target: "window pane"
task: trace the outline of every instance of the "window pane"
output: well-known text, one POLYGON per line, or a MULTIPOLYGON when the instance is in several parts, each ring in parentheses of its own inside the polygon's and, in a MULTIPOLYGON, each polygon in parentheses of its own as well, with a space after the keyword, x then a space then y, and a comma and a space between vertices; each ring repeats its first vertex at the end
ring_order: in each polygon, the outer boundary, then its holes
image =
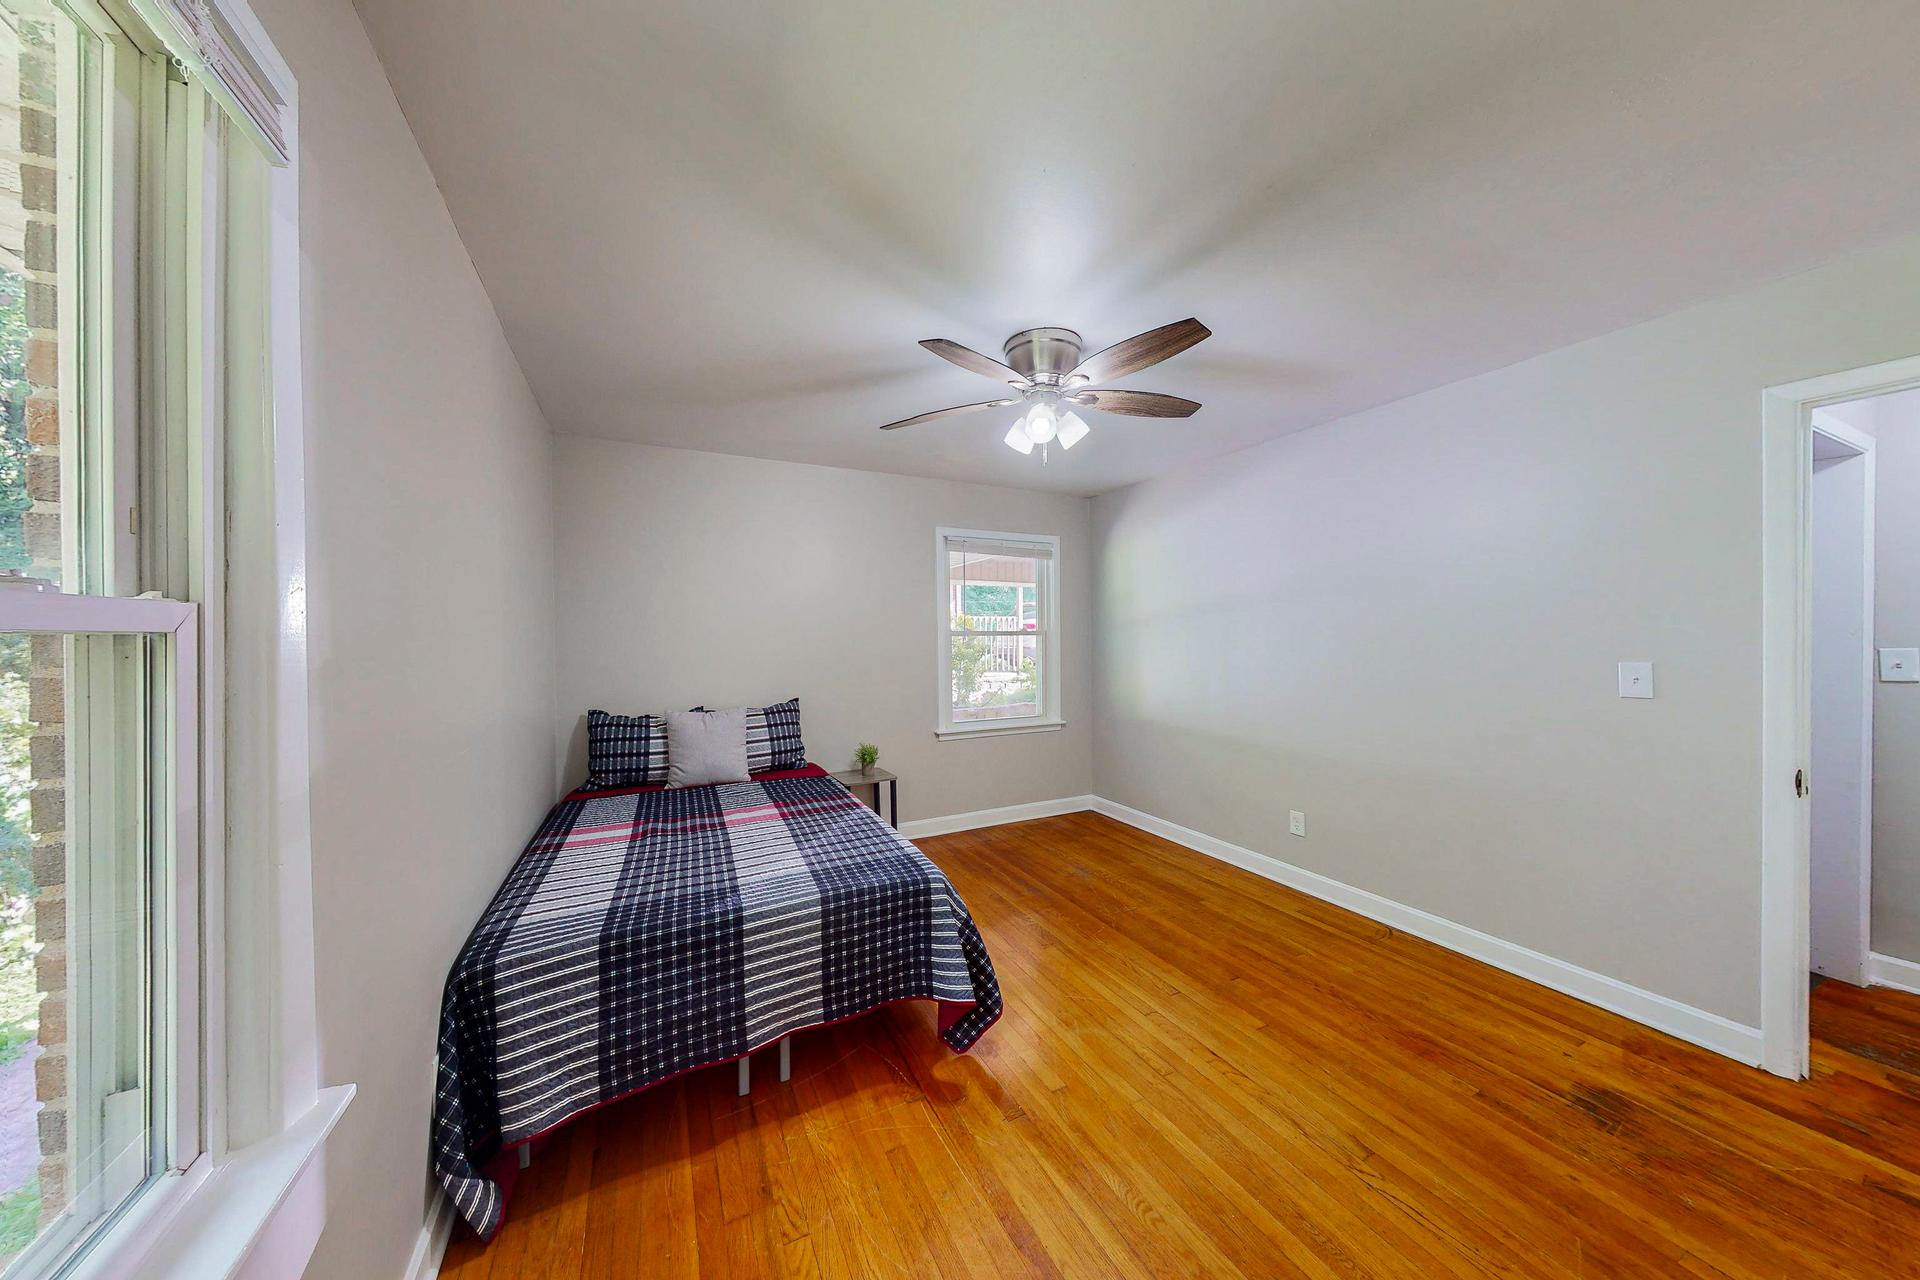
POLYGON ((139 635, 30 635, 0 633, 0 1264, 30 1249, 54 1256, 75 1246, 158 1170, 153 1069, 155 823, 155 780, 165 776, 152 693, 166 641, 139 635))
POLYGON ((1040 713, 1039 673, 1040 637, 1011 628, 997 631, 978 631, 951 638, 952 718, 956 723, 1035 716, 1040 713))
POLYGON ((61 273, 58 241, 72 230, 55 231, 73 201, 71 185, 62 181, 60 151, 76 151, 72 117, 78 113, 78 36, 74 23, 52 4, 21 0, 0 0, 0 568, 61 583, 71 577, 62 531, 62 458, 74 451, 72 405, 61 403, 59 365, 72 354, 59 351, 59 311, 77 296, 61 273))
POLYGON ((950 550, 948 554, 949 602, 953 631, 1005 631, 1037 630, 1039 620, 1038 595, 1043 563, 1030 557, 950 550))

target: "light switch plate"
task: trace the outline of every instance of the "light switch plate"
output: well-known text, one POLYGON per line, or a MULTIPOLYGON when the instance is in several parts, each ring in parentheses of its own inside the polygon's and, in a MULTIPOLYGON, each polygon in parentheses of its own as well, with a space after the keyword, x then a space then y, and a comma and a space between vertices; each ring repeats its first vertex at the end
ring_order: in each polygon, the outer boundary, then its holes
POLYGON ((1619 662, 1618 672, 1619 696, 1625 698, 1650 699, 1654 697, 1654 677, 1653 662, 1619 662))
POLYGON ((1883 682, 1920 682, 1920 648, 1882 648, 1878 650, 1879 662, 1879 679, 1883 682))
POLYGON ((1290 811, 1289 829, 1291 836, 1306 837, 1306 817, 1302 811, 1290 811))

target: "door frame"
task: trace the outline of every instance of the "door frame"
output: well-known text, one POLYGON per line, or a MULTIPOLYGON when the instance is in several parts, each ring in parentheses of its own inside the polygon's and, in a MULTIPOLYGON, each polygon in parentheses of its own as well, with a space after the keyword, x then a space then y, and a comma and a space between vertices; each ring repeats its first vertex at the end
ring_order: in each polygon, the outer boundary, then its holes
POLYGON ((1920 355, 1766 388, 1762 394, 1762 552, 1761 935, 1761 1064, 1769 1073, 1803 1079, 1809 1072, 1810 807, 1805 789, 1795 786, 1811 767, 1811 529, 1810 514, 1812 410, 1833 404, 1920 387, 1920 355))
MULTIPOLYGON (((1854 816, 1854 839, 1860 855, 1857 912, 1860 951, 1848 981, 1867 986, 1870 969, 1873 783, 1873 743, 1875 675, 1875 563, 1876 439, 1836 419, 1814 425, 1811 435, 1824 437, 1854 452, 1850 460, 1859 462, 1858 481, 1861 487, 1861 539, 1862 599, 1858 602, 1860 630, 1863 641, 1860 652, 1854 655, 1854 677, 1859 683, 1862 710, 1855 731, 1862 771, 1859 810, 1854 816)), ((1817 585, 1818 566, 1809 561, 1809 591, 1817 585)), ((1810 920, 1812 914, 1811 833, 1810 827, 1809 866, 1810 920)), ((1810 776, 1818 773, 1818 761, 1809 747, 1810 776)), ((1809 701, 1810 724, 1817 709, 1814 698, 1809 701)), ((1818 470, 1817 444, 1809 465, 1818 470)), ((1810 507, 1810 523, 1818 514, 1810 507)), ((1809 802, 1817 793, 1809 791, 1809 802)))

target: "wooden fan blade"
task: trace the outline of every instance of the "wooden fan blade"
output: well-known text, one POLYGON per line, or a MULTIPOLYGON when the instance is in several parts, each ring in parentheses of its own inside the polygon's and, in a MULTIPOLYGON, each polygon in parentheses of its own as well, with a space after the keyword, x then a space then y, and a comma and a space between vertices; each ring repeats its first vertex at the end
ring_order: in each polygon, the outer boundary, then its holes
POLYGON ((1028 380, 1009 366, 948 339, 927 339, 918 343, 925 349, 963 368, 996 380, 1023 386, 1028 380))
POLYGON ((940 409, 884 425, 880 430, 893 430, 943 418, 972 412, 988 408, 1002 407, 1021 403, 1020 398, 1014 397, 940 409))
POLYGON ((1171 395, 1125 390, 1095 389, 1075 393, 1068 398, 1071 402, 1119 415, 1164 418, 1188 418, 1202 407, 1200 403, 1171 395))
POLYGON ((1212 332, 1196 319, 1189 318, 1135 336, 1107 348, 1083 361, 1070 373, 1069 378, 1083 378, 1088 382, 1099 382, 1121 377, 1156 364, 1182 352, 1210 336, 1212 332))

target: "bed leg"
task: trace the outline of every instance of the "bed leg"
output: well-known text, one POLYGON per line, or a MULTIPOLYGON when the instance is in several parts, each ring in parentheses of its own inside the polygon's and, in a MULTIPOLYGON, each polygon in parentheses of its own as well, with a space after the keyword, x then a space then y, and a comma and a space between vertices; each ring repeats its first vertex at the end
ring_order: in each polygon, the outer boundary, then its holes
POLYGON ((522 1170, 529 1168, 531 1160, 531 1143, 524 1143, 518 1149, 518 1167, 522 1170))
POLYGON ((750 1091, 750 1057, 744 1056, 738 1060, 738 1096, 747 1096, 750 1091))
POLYGON ((784 1083, 790 1081, 791 1073, 790 1038, 783 1037, 779 1042, 779 1080, 784 1083))

